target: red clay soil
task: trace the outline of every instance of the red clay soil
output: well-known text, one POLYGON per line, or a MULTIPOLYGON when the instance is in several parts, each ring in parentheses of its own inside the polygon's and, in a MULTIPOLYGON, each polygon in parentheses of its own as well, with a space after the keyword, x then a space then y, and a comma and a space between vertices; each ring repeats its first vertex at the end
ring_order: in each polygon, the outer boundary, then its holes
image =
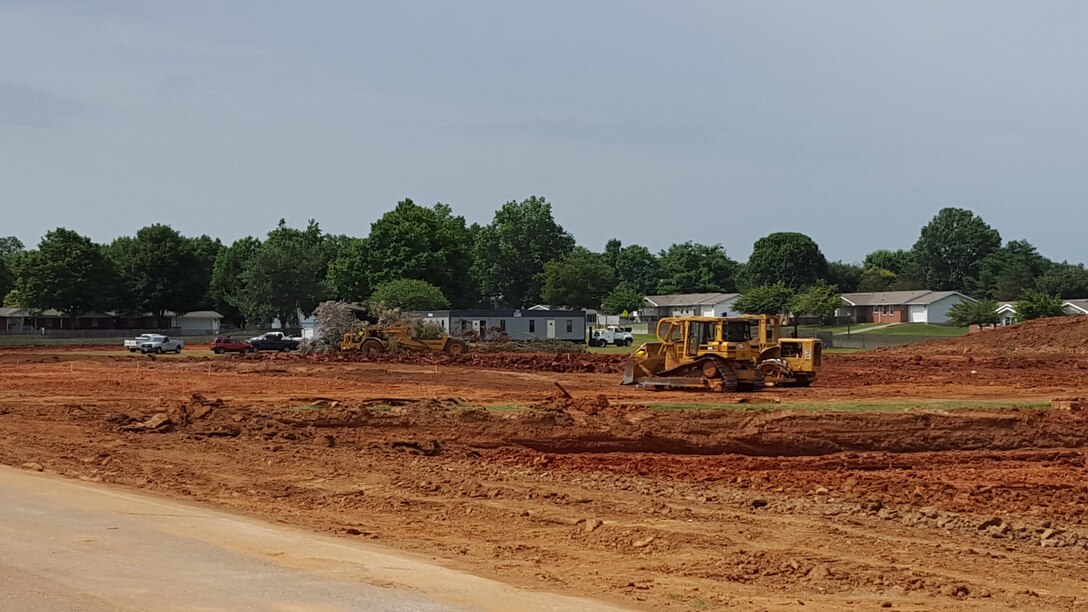
POLYGON ((933 355, 1047 355, 1088 356, 1088 316, 1068 316, 1033 320, 1017 324, 974 333, 953 339, 935 340, 919 344, 882 349, 877 352, 890 354, 933 355))
POLYGON ((91 355, 55 352, 0 352, 0 463, 155 491, 306 527, 434 555, 444 563, 520 584, 605 598, 648 609, 1079 610, 1088 605, 1088 420, 1080 412, 1001 408, 992 403, 1088 394, 1088 370, 1077 354, 1010 361, 1001 356, 834 355, 816 387, 731 396, 646 391, 618 386, 616 373, 554 372, 552 363, 580 364, 546 356, 517 356, 524 370, 442 363, 349 363, 305 358, 223 359, 91 355), (842 399, 891 400, 916 408, 886 413, 798 411, 791 406, 842 399), (933 398, 986 399, 985 410, 933 410, 922 402, 933 398), (643 402, 705 403, 709 410, 645 409, 643 402), (781 402, 780 410, 748 410, 740 401, 781 402), (574 396, 557 400, 555 381, 574 396))
POLYGON ((628 356, 617 354, 568 353, 468 353, 453 355, 440 352, 406 352, 402 353, 387 353, 368 358, 359 353, 342 353, 301 355, 289 353, 276 353, 236 355, 232 358, 245 360, 302 361, 318 363, 379 363, 456 366, 504 370, 521 370, 525 371, 602 373, 623 372, 628 356))

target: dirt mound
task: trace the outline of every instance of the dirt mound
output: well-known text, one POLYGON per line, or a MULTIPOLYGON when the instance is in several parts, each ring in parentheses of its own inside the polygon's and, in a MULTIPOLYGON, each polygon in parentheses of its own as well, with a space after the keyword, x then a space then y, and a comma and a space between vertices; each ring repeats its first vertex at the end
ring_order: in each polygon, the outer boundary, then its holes
POLYGON ((384 353, 369 359, 359 353, 345 353, 302 355, 287 353, 278 353, 251 355, 235 355, 234 359, 289 361, 308 361, 328 363, 361 363, 366 362, 423 365, 452 365, 502 370, 536 371, 570 373, 622 373, 626 362, 627 355, 571 353, 469 353, 457 355, 442 353, 408 353, 384 353))
POLYGON ((1088 421, 1079 415, 1061 411, 1011 409, 999 411, 918 411, 893 414, 865 413, 806 414, 779 410, 696 410, 652 411, 636 406, 613 404, 602 396, 579 398, 565 397, 537 404, 525 413, 499 414, 476 408, 465 408, 455 399, 421 401, 395 406, 345 402, 322 402, 300 409, 287 407, 256 410, 194 395, 191 400, 154 410, 116 414, 106 419, 120 431, 149 434, 182 433, 199 437, 245 437, 324 441, 332 445, 341 436, 415 447, 479 449, 519 448, 551 453, 661 453, 683 455, 818 456, 841 452, 876 451, 891 453, 960 450, 1040 448, 1078 448, 1088 444, 1088 421))
POLYGON ((1088 355, 1088 317, 1056 317, 1030 321, 971 334, 959 338, 931 341, 921 344, 883 349, 878 352, 889 354, 934 355, 970 355, 1037 354, 1088 355))

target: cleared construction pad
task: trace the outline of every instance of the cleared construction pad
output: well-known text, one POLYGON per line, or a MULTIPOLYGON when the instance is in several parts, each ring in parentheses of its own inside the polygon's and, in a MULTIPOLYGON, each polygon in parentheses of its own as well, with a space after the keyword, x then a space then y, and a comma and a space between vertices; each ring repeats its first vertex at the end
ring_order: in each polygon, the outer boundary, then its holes
POLYGON ((147 490, 321 531, 356 542, 371 542, 433 556, 443 565, 522 586, 656 609, 1081 609, 1088 604, 1088 473, 1085 462, 1088 422, 1072 400, 1050 410, 1051 399, 1088 396, 1088 361, 1080 353, 1037 355, 1025 360, 1002 354, 975 355, 914 352, 831 357, 816 387, 736 395, 651 392, 619 387, 614 357, 497 355, 365 362, 279 357, 260 359, 132 358, 100 351, 10 351, 0 354, 5 383, 0 389, 0 463, 147 490), (557 381, 572 397, 557 396, 557 381))

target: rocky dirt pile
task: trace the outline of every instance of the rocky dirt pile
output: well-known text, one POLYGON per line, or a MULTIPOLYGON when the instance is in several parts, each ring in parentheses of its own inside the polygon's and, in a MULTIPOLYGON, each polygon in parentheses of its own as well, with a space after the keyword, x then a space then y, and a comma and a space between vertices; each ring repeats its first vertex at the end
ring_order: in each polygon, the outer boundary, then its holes
POLYGON ((359 353, 337 353, 322 355, 300 355, 288 353, 278 353, 232 356, 232 359, 248 360, 301 361, 329 363, 362 363, 366 362, 423 365, 452 365, 500 370, 536 371, 567 373, 622 373, 626 363, 627 355, 572 353, 469 353, 457 355, 438 353, 407 352, 403 353, 385 353, 369 359, 359 353))
POLYGON ((878 352, 890 354, 933 355, 1005 355, 1009 354, 1028 355, 1088 355, 1088 317, 1069 316, 1034 320, 996 329, 973 333, 966 336, 952 339, 931 341, 920 344, 884 349, 878 352))

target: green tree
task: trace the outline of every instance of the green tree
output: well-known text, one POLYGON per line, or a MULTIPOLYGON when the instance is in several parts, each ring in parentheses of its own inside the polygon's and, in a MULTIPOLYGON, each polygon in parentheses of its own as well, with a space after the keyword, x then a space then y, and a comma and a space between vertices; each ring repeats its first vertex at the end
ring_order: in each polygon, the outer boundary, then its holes
POLYGON ((834 262, 829 262, 827 266, 826 281, 837 288, 840 293, 849 293, 857 291, 862 279, 864 268, 858 264, 836 261, 834 262))
POLYGON ((290 228, 282 218, 278 225, 247 261, 241 276, 243 287, 240 310, 249 320, 265 320, 275 317, 286 327, 297 327, 300 315, 309 316, 324 298, 327 264, 321 232, 317 223, 311 220, 305 230, 290 228))
POLYGON ((604 259, 606 263, 612 270, 616 271, 619 256, 623 249, 621 241, 614 238, 607 241, 603 254, 604 259))
POLYGON ((745 292, 735 303, 736 309, 743 313, 750 314, 757 314, 776 315, 788 313, 797 293, 790 287, 781 282, 775 284, 752 288, 745 292))
POLYGON ((3 299, 3 307, 8 308, 23 308, 24 301, 18 289, 13 289, 6 293, 3 299))
POLYGON ((604 297, 601 303, 601 307, 605 314, 617 315, 626 312, 630 313, 642 309, 643 305, 644 295, 640 292, 628 285, 624 284, 620 284, 604 297))
POLYGON ((123 298, 116 306, 126 312, 150 312, 161 318, 168 310, 181 314, 195 310, 203 303, 207 290, 211 269, 204 270, 206 263, 198 258, 194 243, 169 226, 157 224, 140 229, 133 238, 117 238, 106 251, 118 271, 123 298))
POLYGON ((545 263, 562 258, 573 250, 576 241, 553 219, 551 205, 543 199, 535 196, 521 202, 508 202, 497 211, 491 224, 480 228, 475 235, 473 276, 478 279, 485 302, 510 307, 523 307, 541 301, 542 277, 545 263))
POLYGON ((881 292, 891 290, 897 281, 897 275, 892 271, 872 265, 868 265, 863 271, 861 278, 857 287, 857 291, 862 292, 881 292))
POLYGON ((15 260, 24 252, 24 245, 16 236, 8 236, 6 237, 0 237, 0 295, 6 295, 14 288, 15 282, 15 260))
POLYGON ((1039 291, 1049 294, 1057 295, 1064 299, 1079 299, 1088 298, 1088 271, 1083 264, 1071 264, 1065 262, 1055 265, 1036 279, 1036 287, 1039 291))
POLYGON ((211 293, 211 278, 219 253, 225 248, 220 239, 211 237, 205 234, 197 237, 188 239, 196 260, 196 266, 188 281, 192 284, 192 292, 201 292, 201 299, 199 305, 200 309, 215 309, 215 303, 211 293))
POLYGON ((209 291, 209 296, 215 309, 227 319, 239 327, 245 327, 246 321, 242 309, 247 303, 243 273, 249 261, 260 248, 260 241, 253 237, 244 237, 219 251, 213 265, 209 291))
POLYGON ((914 254, 910 251, 901 249, 897 250, 880 249, 867 254, 863 262, 864 267, 874 267, 890 271, 897 275, 906 271, 914 264, 914 254))
POLYGON ((955 208, 945 208, 938 212, 931 222, 922 228, 920 236, 913 248, 913 254, 928 288, 934 290, 964 290, 978 276, 980 262, 1002 246, 999 232, 988 225, 978 216, 968 210, 955 208))
POLYGON ((1063 301, 1059 296, 1029 289, 1024 291, 1016 306, 1017 315, 1019 319, 1024 321, 1039 318, 1061 316, 1065 314, 1062 307, 1063 301))
POLYGON ((366 259, 367 282, 374 287, 382 283, 403 278, 412 278, 426 281, 440 288, 456 307, 474 306, 478 298, 478 290, 470 273, 473 261, 472 237, 463 217, 453 215, 451 207, 440 203, 431 208, 423 207, 406 198, 372 224, 365 251, 366 259))
POLYGON ((1016 300, 1025 289, 1032 289, 1036 287, 1036 279, 1053 267, 1054 263, 1039 254, 1033 245, 1023 240, 1014 240, 1009 242, 985 258, 980 262, 978 278, 967 288, 974 297, 990 298, 1002 301, 1016 300))
POLYGON ((842 299, 837 287, 823 281, 819 281, 797 295, 790 303, 790 310, 797 316, 808 315, 823 318, 828 318, 834 316, 836 310, 842 307, 842 299))
POLYGON ((966 300, 953 305, 949 310, 949 321, 956 326, 963 327, 974 325, 981 327, 989 325, 996 325, 1001 319, 996 311, 998 306, 996 302, 991 300, 982 300, 978 301, 966 300))
POLYGON ((423 310, 446 309, 450 307, 450 303, 437 286, 417 279, 400 279, 383 283, 375 288, 370 298, 370 304, 375 305, 381 304, 389 308, 398 308, 402 310, 423 310))
POLYGON ((567 306, 577 308, 599 308, 602 300, 617 284, 612 270, 608 265, 603 255, 591 252, 583 247, 575 247, 571 253, 559 260, 547 262, 544 267, 542 296, 545 303, 555 306, 567 306))
POLYGON ((736 262, 728 257, 725 250, 719 243, 711 246, 688 242, 672 244, 668 249, 660 253, 661 277, 657 290, 660 294, 713 292, 729 292, 737 290, 734 275, 737 266, 736 262))
POLYGON ((370 290, 367 274, 367 239, 354 238, 341 245, 340 249, 328 266, 327 281, 330 294, 335 299, 352 302, 362 302, 368 297, 370 290))
POLYGON ((627 285, 643 295, 656 290, 662 278, 662 267, 660 261, 650 250, 643 246, 635 244, 624 247, 618 252, 612 265, 617 282, 627 285))
POLYGON ((7 236, 5 237, 0 237, 0 258, 4 258, 11 257, 23 252, 25 248, 24 244, 15 236, 7 236))
POLYGON ((18 258, 16 271, 17 279, 16 286, 24 307, 34 310, 55 309, 73 318, 103 307, 103 303, 116 283, 116 272, 104 254, 103 249, 88 238, 66 228, 58 228, 47 233, 35 249, 18 258))
POLYGON ((747 264, 748 281, 757 286, 782 283, 796 291, 813 284, 827 275, 827 261, 817 245, 811 238, 804 234, 793 232, 779 232, 770 234, 756 241, 747 264))

